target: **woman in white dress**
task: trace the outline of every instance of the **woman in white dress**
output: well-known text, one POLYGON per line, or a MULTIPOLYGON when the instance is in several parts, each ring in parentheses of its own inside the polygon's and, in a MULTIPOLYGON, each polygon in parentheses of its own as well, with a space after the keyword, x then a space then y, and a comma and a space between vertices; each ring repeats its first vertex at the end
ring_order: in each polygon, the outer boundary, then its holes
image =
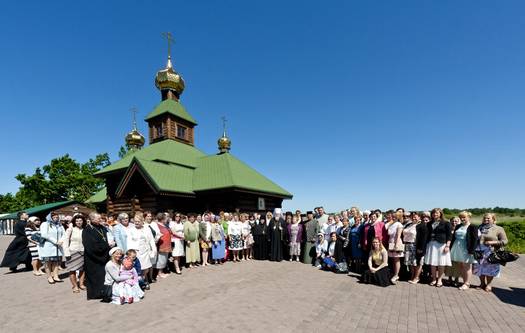
POLYGON ((170 228, 172 233, 172 238, 173 246, 172 255, 174 262, 175 269, 175 273, 179 275, 181 274, 180 265, 180 258, 185 256, 184 231, 184 225, 182 222, 181 213, 175 213, 173 223, 170 224, 170 228))
POLYGON ((232 252, 233 256, 232 262, 240 262, 239 255, 239 251, 243 250, 243 242, 242 238, 243 224, 239 220, 239 216, 236 212, 233 215, 233 220, 229 222, 228 229, 229 248, 232 252))
POLYGON ((141 265, 142 272, 142 276, 145 282, 145 288, 149 289, 148 279, 155 257, 156 259, 157 251, 156 243, 150 228, 144 226, 144 218, 135 215, 135 228, 131 228, 131 237, 127 241, 128 249, 132 249, 136 250, 138 259, 141 265))

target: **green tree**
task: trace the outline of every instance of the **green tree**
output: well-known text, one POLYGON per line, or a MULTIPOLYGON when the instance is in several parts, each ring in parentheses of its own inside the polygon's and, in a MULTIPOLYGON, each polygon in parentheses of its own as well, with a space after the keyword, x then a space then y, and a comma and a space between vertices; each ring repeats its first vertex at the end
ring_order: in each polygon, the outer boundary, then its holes
MULTIPOLYGON (((21 184, 19 191, 15 196, 15 203, 12 203, 12 196, 5 195, 1 201, 3 205, 11 207, 16 206, 28 207, 56 201, 69 200, 76 200, 82 202, 104 186, 104 180, 93 176, 93 174, 99 170, 110 164, 109 155, 106 153, 99 155, 83 164, 76 161, 67 154, 61 157, 51 160, 50 163, 36 169, 33 175, 20 174, 15 177, 21 184)), ((14 209, 4 210, 11 211, 14 209)))

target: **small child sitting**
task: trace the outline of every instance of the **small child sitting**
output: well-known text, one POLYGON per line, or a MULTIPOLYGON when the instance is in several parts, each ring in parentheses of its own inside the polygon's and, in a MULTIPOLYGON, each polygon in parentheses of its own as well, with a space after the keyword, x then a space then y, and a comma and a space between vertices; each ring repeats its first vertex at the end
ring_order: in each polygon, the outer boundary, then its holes
POLYGON ((120 271, 119 276, 128 278, 126 280, 118 283, 118 293, 120 297, 120 303, 122 304, 126 303, 131 304, 135 301, 137 301, 144 296, 143 292, 140 288, 138 284, 139 278, 136 270, 133 265, 133 260, 128 257, 123 259, 120 271))
POLYGON ((133 249, 129 249, 126 253, 126 257, 129 257, 133 262, 133 266, 135 269, 138 275, 138 281, 139 285, 142 290, 147 289, 149 289, 149 286, 144 277, 143 274, 140 261, 137 257, 137 251, 133 249))

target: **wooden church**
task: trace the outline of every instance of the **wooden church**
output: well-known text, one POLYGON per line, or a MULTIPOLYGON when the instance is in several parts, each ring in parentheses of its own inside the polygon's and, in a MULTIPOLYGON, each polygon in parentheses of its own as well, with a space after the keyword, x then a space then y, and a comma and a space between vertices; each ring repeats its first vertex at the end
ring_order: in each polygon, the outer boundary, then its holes
POLYGON ((149 128, 148 135, 149 145, 144 146, 145 138, 139 133, 135 124, 132 131, 126 135, 126 144, 129 149, 128 153, 120 160, 97 172, 96 176, 104 178, 106 187, 87 201, 106 213, 131 212, 138 210, 162 211, 171 210, 183 212, 224 211, 233 211, 238 210, 248 212, 270 210, 281 206, 283 199, 292 199, 292 194, 253 169, 230 153, 231 142, 224 131, 218 142, 219 153, 209 156, 194 146, 196 120, 189 114, 181 103, 180 98, 185 86, 182 76, 174 70, 169 52, 166 68, 157 72, 154 83, 161 93, 161 101, 145 119, 149 128))

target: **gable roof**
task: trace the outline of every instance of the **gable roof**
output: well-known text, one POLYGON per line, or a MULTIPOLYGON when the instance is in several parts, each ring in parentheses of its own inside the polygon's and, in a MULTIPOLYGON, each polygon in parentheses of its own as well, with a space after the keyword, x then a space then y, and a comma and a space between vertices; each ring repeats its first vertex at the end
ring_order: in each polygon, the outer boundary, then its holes
POLYGON ((166 99, 157 105, 155 109, 147 115, 145 119, 146 121, 166 113, 168 113, 185 120, 197 126, 197 123, 193 117, 187 112, 180 102, 178 102, 172 99, 166 99))
POLYGON ((93 204, 100 203, 104 202, 107 198, 107 189, 108 188, 104 187, 99 191, 97 192, 85 201, 85 203, 91 203, 93 204))
MULTIPOLYGON (((76 203, 76 201, 70 200, 66 201, 63 201, 36 206, 22 210, 20 211, 24 211, 31 215, 37 214, 42 212, 49 211, 70 205, 71 204, 76 203)), ((16 219, 19 211, 2 216, 1 219, 16 219)))
POLYGON ((137 151, 128 153, 120 160, 95 173, 95 175, 101 175, 120 170, 124 170, 128 168, 134 158, 144 161, 155 161, 171 163, 193 168, 197 167, 197 160, 201 157, 205 156, 205 154, 193 146, 188 145, 177 141, 168 139, 147 146, 137 151))
POLYGON ((199 164, 193 175, 193 191, 202 191, 225 188, 235 188, 259 192, 263 192, 280 196, 286 198, 292 198, 292 194, 270 180, 229 153, 222 153, 224 154, 212 155, 199 159, 199 164))
POLYGON ((134 157, 130 165, 116 190, 117 196, 122 193, 132 176, 137 172, 141 174, 156 193, 165 192, 173 192, 185 194, 193 194, 192 185, 193 168, 176 164, 144 160, 134 157))

